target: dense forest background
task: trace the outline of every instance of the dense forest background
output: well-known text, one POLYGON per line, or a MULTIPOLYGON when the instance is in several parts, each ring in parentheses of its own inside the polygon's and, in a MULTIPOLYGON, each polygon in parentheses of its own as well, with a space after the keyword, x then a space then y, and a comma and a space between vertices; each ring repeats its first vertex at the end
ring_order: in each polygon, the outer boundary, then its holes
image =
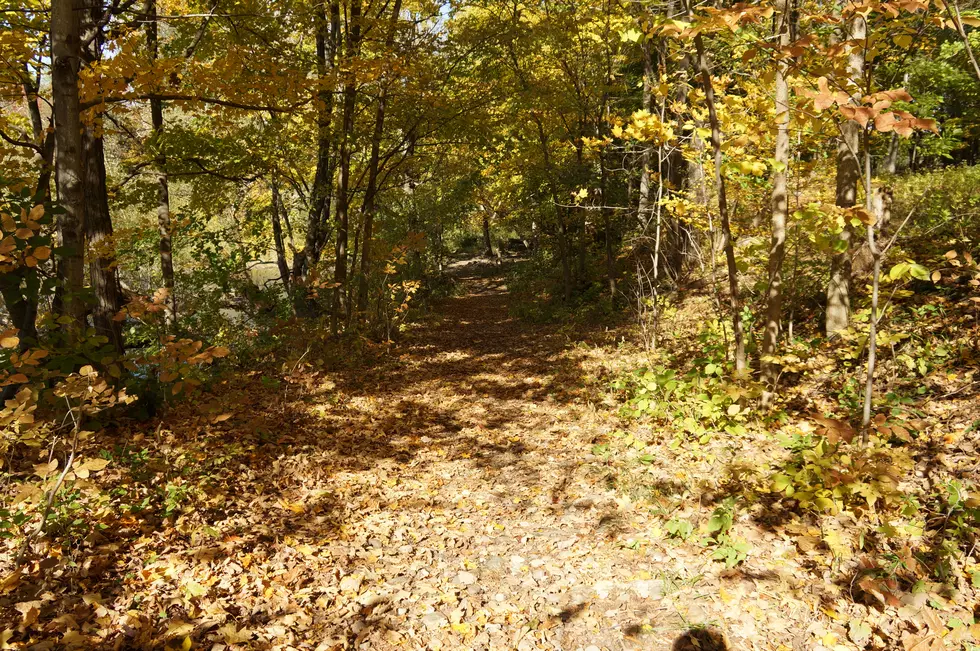
MULTIPOLYGON (((614 637, 665 644, 692 625, 687 644, 719 644, 724 633, 748 648, 980 648, 976 438, 980 437, 980 274, 975 257, 980 226, 980 6, 948 0, 720 2, 425 0, 25 0, 0 2, 0 291, 3 300, 0 366, 0 648, 426 648, 612 648, 614 637), (458 596, 420 609, 421 634, 393 622, 367 630, 383 580, 318 548, 328 588, 271 612, 292 617, 289 636, 221 592, 214 557, 189 570, 188 554, 224 547, 245 588, 252 561, 268 576, 303 570, 282 551, 354 540, 375 506, 395 520, 399 496, 355 507, 359 473, 412 473, 400 435, 437 469, 409 493, 448 495, 443 480, 474 458, 529 454, 553 488, 506 499, 512 511, 484 523, 491 533, 529 517, 521 503, 594 514, 610 507, 625 524, 609 533, 607 515, 580 544, 593 551, 595 579, 638 562, 630 581, 659 581, 658 595, 720 594, 714 610, 677 608, 680 624, 647 616, 618 634, 574 605, 498 622, 493 587, 484 606, 458 605, 477 596, 472 564, 446 575, 458 596), (274 484, 281 513, 323 527, 297 548, 289 524, 254 510, 274 484), (359 523, 339 525, 305 500, 315 493, 359 523), (760 628, 723 630, 754 607, 760 628)), ((360 542, 377 550, 402 549, 410 537, 387 529, 360 542)), ((274 587, 255 578, 255 599, 273 599, 274 587)), ((459 500, 504 480, 483 478, 459 500)), ((429 551, 422 572, 446 559, 429 551)), ((611 598, 598 583, 590 605, 611 598)), ((375 476, 370 490, 398 490, 375 476)))

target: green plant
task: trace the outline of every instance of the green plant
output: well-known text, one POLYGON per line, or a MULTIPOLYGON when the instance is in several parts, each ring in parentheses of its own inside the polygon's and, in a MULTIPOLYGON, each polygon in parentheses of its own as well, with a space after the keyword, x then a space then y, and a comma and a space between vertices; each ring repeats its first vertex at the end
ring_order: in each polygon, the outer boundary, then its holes
POLYGON ((711 555, 712 559, 724 561, 726 568, 730 569, 745 561, 751 548, 746 541, 739 539, 734 539, 727 534, 721 534, 714 540, 714 548, 711 555))
POLYGON ((668 521, 665 526, 667 532, 670 537, 686 540, 692 535, 694 527, 690 521, 676 518, 668 521))
POLYGON ((31 519, 30 515, 21 509, 14 509, 0 508, 0 538, 13 538, 17 536, 22 532, 24 525, 28 523, 31 519))
POLYGON ((702 540, 702 544, 712 550, 711 555, 712 559, 723 561, 727 568, 731 568, 743 562, 747 557, 750 547, 746 541, 733 537, 731 533, 737 512, 738 498, 734 496, 728 496, 715 509, 704 527, 708 535, 702 540))
POLYGON ((195 492, 194 487, 188 484, 173 482, 168 482, 164 489, 162 497, 161 513, 162 517, 167 518, 175 516, 184 510, 185 505, 190 501, 195 492))
POLYGON ((857 433, 846 422, 829 418, 813 417, 821 426, 817 432, 794 432, 780 435, 779 442, 792 453, 790 460, 771 478, 771 490, 794 500, 803 508, 820 512, 836 513, 846 509, 864 511, 874 516, 880 508, 900 505, 903 497, 898 489, 898 477, 912 467, 912 459, 904 449, 890 447, 885 439, 873 435, 867 448, 848 445, 857 433))

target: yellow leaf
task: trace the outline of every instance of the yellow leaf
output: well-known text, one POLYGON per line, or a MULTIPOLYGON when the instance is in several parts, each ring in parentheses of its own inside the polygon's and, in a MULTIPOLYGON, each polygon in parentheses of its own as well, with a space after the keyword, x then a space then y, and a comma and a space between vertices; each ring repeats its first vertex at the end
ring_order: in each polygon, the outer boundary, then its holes
POLYGON ((286 500, 281 500, 280 503, 283 507, 297 514, 301 514, 305 513, 305 507, 302 503, 296 502, 297 503, 292 503, 286 500))
POLYGON ((8 336, 0 339, 0 345, 4 348, 13 348, 17 346, 20 342, 19 337, 15 336, 8 336))
POLYGON ((175 638, 180 637, 184 637, 188 640, 187 636, 194 630, 195 626, 188 622, 181 620, 175 620, 168 625, 166 636, 175 638))
POLYGON ((895 44, 904 49, 910 47, 913 41, 913 37, 908 34, 901 34, 894 37, 895 44))
POLYGON ((98 458, 91 458, 93 459, 88 459, 78 468, 93 472, 98 472, 104 469, 109 464, 109 460, 98 458))

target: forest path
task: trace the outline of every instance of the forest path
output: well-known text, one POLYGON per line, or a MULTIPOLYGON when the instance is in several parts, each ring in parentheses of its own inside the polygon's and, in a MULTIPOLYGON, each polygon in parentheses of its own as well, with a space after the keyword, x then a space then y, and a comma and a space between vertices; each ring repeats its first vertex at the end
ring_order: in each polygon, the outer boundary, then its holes
MULTIPOLYGON (((149 472, 156 491, 166 493, 173 514, 163 521, 139 514, 120 518, 73 573, 72 594, 44 617, 72 614, 48 631, 79 625, 89 648, 125 649, 200 648, 324 651, 356 649, 684 650, 700 648, 682 638, 692 625, 722 625, 732 643, 777 639, 792 643, 793 625, 777 627, 778 637, 756 630, 764 619, 771 632, 782 596, 770 595, 761 583, 773 578, 745 573, 726 579, 728 593, 720 589, 722 566, 697 546, 663 539, 663 513, 653 514, 650 501, 633 504, 617 489, 615 469, 592 449, 596 441, 622 427, 593 376, 608 348, 574 340, 559 326, 526 324, 510 316, 500 269, 475 263, 456 265, 463 294, 440 301, 432 315, 411 330, 393 356, 338 372, 325 370, 315 351, 283 366, 281 380, 254 372, 232 375, 193 408, 172 411, 154 431, 129 432, 122 446, 150 446, 150 462, 132 461, 132 474, 149 472), (73 605, 101 594, 90 609, 73 605)), ((679 471, 673 459, 656 461, 669 478, 679 471)), ((125 457, 118 458, 116 476, 125 482, 125 457)), ((679 491, 677 481, 665 481, 663 490, 679 491)))
POLYGON ((313 618, 319 633, 333 641, 320 648, 543 649, 669 649, 685 630, 685 622, 705 623, 709 619, 696 592, 698 580, 688 580, 685 559, 633 542, 630 532, 642 529, 647 517, 616 498, 590 454, 595 437, 616 424, 588 401, 583 361, 590 348, 576 345, 555 326, 529 325, 510 316, 499 268, 468 261, 455 269, 464 293, 439 303, 434 319, 413 334, 393 367, 349 372, 336 386, 345 397, 331 413, 333 445, 346 440, 350 452, 332 456, 330 477, 304 489, 305 496, 331 494, 331 512, 296 532, 321 535, 323 521, 340 521, 337 539, 328 544, 331 559, 313 581, 328 610, 313 618))

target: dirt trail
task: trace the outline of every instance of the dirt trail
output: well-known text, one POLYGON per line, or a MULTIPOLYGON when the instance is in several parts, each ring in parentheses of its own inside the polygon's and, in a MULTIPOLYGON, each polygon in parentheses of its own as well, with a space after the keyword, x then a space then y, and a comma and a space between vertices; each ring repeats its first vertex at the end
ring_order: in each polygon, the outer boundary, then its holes
POLYGON ((337 455, 330 463, 346 467, 306 490, 333 494, 339 484, 347 494, 339 539, 328 544, 331 561, 312 587, 330 607, 314 616, 315 627, 340 648, 547 649, 668 649, 686 631, 685 622, 708 623, 709 618, 691 597, 698 585, 663 552, 633 542, 631 532, 642 529, 646 516, 617 501, 615 492, 602 487, 602 471, 587 463, 593 437, 611 426, 586 402, 580 351, 553 327, 530 326, 508 316, 506 286, 485 267, 473 265, 458 270, 465 293, 440 304, 437 320, 413 335, 397 367, 350 376, 338 385, 347 398, 331 416, 339 433, 351 434, 349 457, 337 455))

